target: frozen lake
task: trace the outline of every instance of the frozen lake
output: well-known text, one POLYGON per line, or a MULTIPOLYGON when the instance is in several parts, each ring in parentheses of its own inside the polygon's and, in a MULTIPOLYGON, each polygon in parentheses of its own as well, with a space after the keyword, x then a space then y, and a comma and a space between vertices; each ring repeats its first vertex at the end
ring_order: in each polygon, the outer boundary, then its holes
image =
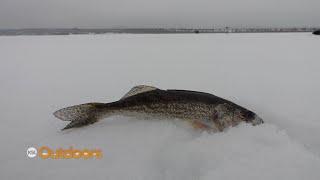
POLYGON ((0 83, 0 107, 1 131, 0 179, 34 179, 38 178, 53 179, 63 178, 86 179, 157 179, 239 179, 248 180, 265 179, 316 180, 320 178, 320 120, 319 115, 320 93, 320 38, 309 33, 275 33, 273 34, 167 34, 139 35, 121 34, 50 36, 30 36, 0 37, 0 83), (141 84, 152 85, 162 89, 186 89, 207 92, 225 98, 254 111, 265 120, 265 124, 254 127, 244 124, 221 133, 211 134, 196 132, 184 124, 170 120, 143 120, 120 117, 109 118, 87 127, 64 132, 60 131, 67 123, 57 119, 51 114, 56 110, 66 106, 90 102, 108 102, 118 100, 132 87, 141 84), (39 158, 29 159, 26 154, 26 149, 31 146, 36 147, 47 146, 54 149, 74 147, 78 149, 89 148, 101 148, 104 157, 99 160, 44 160, 39 158))

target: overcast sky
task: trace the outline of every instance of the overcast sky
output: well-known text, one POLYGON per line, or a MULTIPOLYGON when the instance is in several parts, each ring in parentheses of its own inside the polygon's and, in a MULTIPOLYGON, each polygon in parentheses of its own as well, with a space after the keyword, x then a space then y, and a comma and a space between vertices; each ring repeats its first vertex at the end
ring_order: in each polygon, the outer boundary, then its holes
POLYGON ((74 27, 85 28, 153 27, 200 27, 204 28, 221 27, 229 26, 234 27, 263 27, 314 26, 320 26, 320 0, 0 0, 0 29, 11 28, 50 28, 57 27, 70 28, 74 27))

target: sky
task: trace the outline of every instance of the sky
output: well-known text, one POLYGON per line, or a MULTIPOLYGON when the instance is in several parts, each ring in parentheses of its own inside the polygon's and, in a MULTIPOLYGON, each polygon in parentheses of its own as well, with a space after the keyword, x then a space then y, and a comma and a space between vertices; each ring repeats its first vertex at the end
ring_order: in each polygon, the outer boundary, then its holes
POLYGON ((232 27, 281 27, 304 26, 320 26, 320 0, 0 0, 0 29, 15 28, 72 28, 76 27, 81 28, 127 28, 131 27, 136 28, 140 27, 143 28, 162 27, 169 28, 206 28, 223 27, 227 26, 232 27))

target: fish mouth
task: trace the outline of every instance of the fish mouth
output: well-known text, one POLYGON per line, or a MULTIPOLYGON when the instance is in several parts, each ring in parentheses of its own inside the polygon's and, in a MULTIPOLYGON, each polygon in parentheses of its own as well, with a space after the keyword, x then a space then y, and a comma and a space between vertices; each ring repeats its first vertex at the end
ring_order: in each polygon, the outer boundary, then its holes
POLYGON ((257 115, 255 115, 254 119, 252 121, 252 125, 256 126, 255 125, 263 124, 265 122, 261 119, 263 118, 261 118, 257 115))

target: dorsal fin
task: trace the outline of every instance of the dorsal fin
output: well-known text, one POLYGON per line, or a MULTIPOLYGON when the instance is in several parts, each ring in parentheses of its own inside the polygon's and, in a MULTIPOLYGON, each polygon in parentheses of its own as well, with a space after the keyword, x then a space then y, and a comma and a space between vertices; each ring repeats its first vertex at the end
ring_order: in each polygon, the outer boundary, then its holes
POLYGON ((158 88, 151 86, 143 85, 139 85, 134 87, 129 91, 129 92, 124 95, 121 99, 124 99, 131 96, 145 92, 154 90, 158 89, 158 88))

